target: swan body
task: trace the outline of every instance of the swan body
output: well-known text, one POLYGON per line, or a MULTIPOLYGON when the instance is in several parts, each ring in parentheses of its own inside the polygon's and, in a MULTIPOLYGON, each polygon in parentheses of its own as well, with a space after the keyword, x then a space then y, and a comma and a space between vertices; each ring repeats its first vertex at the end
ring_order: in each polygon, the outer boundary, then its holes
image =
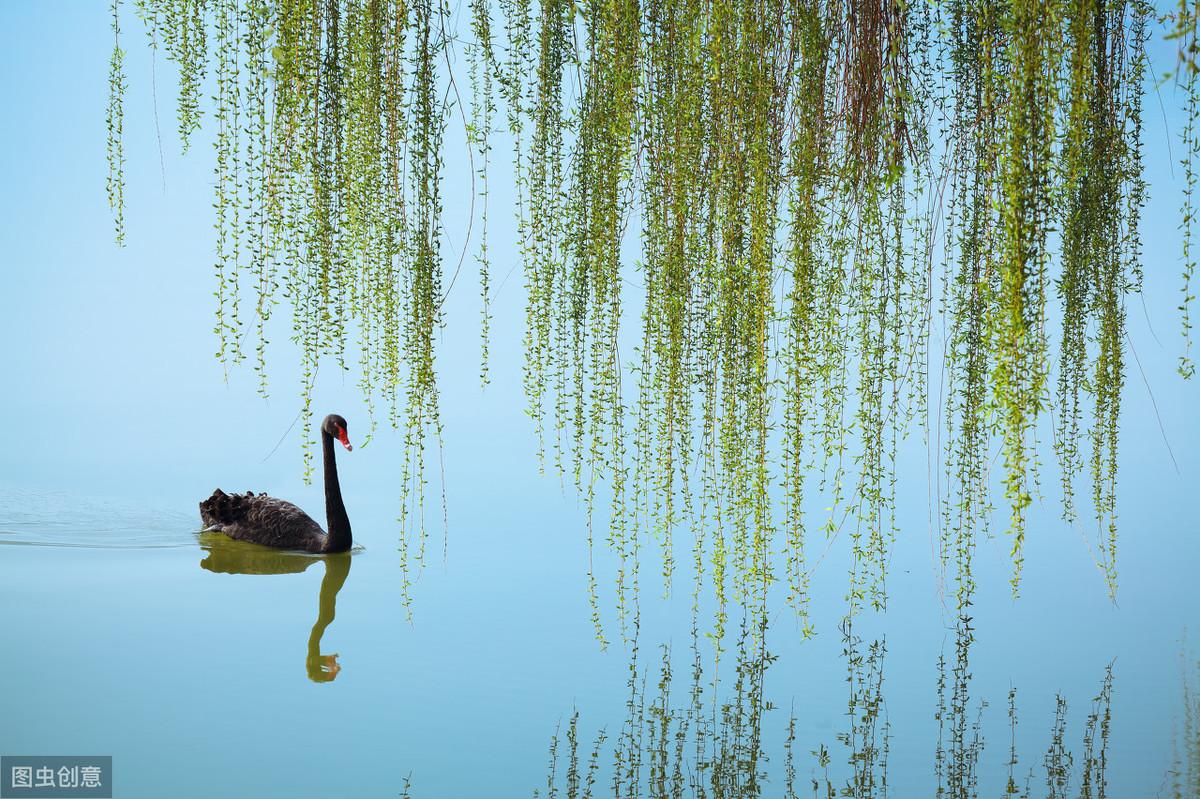
POLYGON ((313 519, 293 503, 261 493, 230 494, 218 489, 199 505, 201 519, 207 530, 222 532, 231 538, 277 548, 299 550, 315 553, 343 552, 350 549, 352 542, 351 529, 341 496, 333 447, 334 437, 350 450, 346 421, 338 415, 329 415, 321 425, 328 529, 328 533, 313 519))
POLYGON ((200 504, 200 515, 207 529, 222 532, 231 538, 279 548, 323 552, 327 534, 318 523, 293 503, 261 493, 229 494, 217 488, 211 497, 200 504))

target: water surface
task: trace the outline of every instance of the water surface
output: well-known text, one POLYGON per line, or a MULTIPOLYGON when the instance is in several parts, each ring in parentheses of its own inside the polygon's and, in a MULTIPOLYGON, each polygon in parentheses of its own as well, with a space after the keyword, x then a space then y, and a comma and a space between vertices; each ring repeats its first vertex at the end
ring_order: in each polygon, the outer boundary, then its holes
MULTIPOLYGON (((1051 614, 1039 596, 1016 601, 985 592, 969 627, 944 616, 927 590, 928 572, 893 579, 894 607, 886 614, 822 626, 816 639, 801 642, 792 617, 773 611, 764 647, 754 631, 755 616, 735 619, 719 663, 687 596, 662 600, 647 591, 637 640, 600 650, 592 636, 588 605, 575 574, 573 536, 548 537, 562 546, 509 538, 509 557, 530 571, 511 575, 485 554, 431 566, 422 577, 412 622, 402 601, 394 549, 370 545, 327 558, 280 552, 197 532, 186 512, 75 498, 68 493, 5 489, 0 506, 0 598, 5 609, 0 751, 15 753, 112 753, 118 796, 396 796, 408 781, 413 796, 526 796, 585 784, 595 747, 595 796, 640 784, 642 796, 700 781, 708 794, 785 796, 790 774, 797 796, 846 790, 861 796, 913 795, 1002 795, 1011 771, 1032 796, 1048 795, 1047 763, 1056 741, 1069 767, 1070 795, 1079 795, 1090 750, 1111 796, 1166 796, 1182 693, 1183 614, 1178 608, 1150 629, 1139 622, 1157 603, 1133 600, 1117 609, 1101 597, 1061 598, 1051 614), (1088 716, 1109 714, 1107 741, 1088 716)), ((498 544, 495 530, 462 531, 455 549, 498 544)), ((355 528, 387 530, 394 520, 359 516, 355 528)))

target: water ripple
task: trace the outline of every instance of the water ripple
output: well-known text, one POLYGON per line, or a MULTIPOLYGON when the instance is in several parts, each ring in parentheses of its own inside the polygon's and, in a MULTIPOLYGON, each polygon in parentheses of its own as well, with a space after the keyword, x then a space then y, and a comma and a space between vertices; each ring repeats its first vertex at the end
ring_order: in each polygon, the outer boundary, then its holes
POLYGON ((133 505, 116 501, 77 496, 66 492, 20 489, 0 486, 0 545, 122 549, 140 549, 194 546, 199 523, 195 515, 183 511, 133 505))

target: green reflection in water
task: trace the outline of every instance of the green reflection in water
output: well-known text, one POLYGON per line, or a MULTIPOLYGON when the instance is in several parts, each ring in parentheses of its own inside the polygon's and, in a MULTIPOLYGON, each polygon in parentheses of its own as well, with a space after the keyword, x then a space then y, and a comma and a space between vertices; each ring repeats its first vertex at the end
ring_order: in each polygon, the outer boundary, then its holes
MULTIPOLYGON (((777 707, 763 695, 764 678, 775 657, 765 648, 762 621, 753 613, 744 617, 737 638, 735 671, 723 675, 731 683, 725 691, 715 674, 705 677, 694 623, 688 692, 679 700, 670 646, 663 646, 656 665, 641 662, 636 636, 629 651, 628 695, 620 728, 614 734, 603 728, 590 737, 582 728, 578 709, 551 736, 547 780, 533 795, 566 799, 585 799, 610 793, 614 797, 699 797, 706 799, 767 796, 880 799, 896 793, 888 764, 894 724, 889 720, 885 692, 886 640, 856 636, 849 619, 841 625, 847 692, 844 722, 832 741, 798 742, 796 708, 780 721, 785 732, 782 774, 767 771, 771 748, 764 743, 781 727, 770 712, 777 707), (811 763, 801 764, 805 749, 811 753, 811 763)), ((1073 751, 1068 743, 1068 704, 1062 695, 1057 696, 1047 746, 1018 747, 1016 688, 1007 696, 1007 752, 987 748, 984 720, 985 698, 972 700, 970 655, 975 633, 968 617, 957 623, 953 656, 938 658, 936 689, 937 738, 930 741, 938 799, 973 799, 984 796, 1102 799, 1108 795, 1107 776, 1113 682, 1112 664, 1107 666, 1083 724, 1081 745, 1073 751), (1001 758, 1007 773, 989 785, 980 786, 980 765, 987 749, 989 763, 1001 758), (1028 765, 1019 758, 1020 751, 1039 752, 1028 765)))
POLYGON ((764 713, 773 707, 763 699, 763 677, 775 658, 765 649, 760 615, 745 614, 738 629, 735 664, 730 697, 719 698, 716 664, 706 679, 698 626, 693 616, 690 672, 684 702, 674 700, 675 681, 671 646, 661 645, 657 665, 640 662, 638 636, 631 638, 624 720, 615 734, 601 728, 588 743, 580 743, 580 713, 574 710, 564 733, 560 726, 551 738, 546 784, 533 795, 569 799, 588 799, 602 793, 601 772, 608 772, 613 797, 760 796, 767 777, 762 737, 764 713), (610 765, 601 766, 606 756, 610 765))
MULTIPOLYGON (((1050 742, 1042 752, 1040 763, 1023 770, 1018 754, 1017 737, 1017 688, 1011 688, 1007 697, 1007 716, 1009 724, 1007 775, 1003 796, 1028 798, 1036 795, 1059 799, 1075 796, 1085 799, 1102 799, 1108 795, 1106 774, 1112 718, 1113 667, 1110 662, 1105 668, 1101 683, 1084 723, 1081 751, 1077 757, 1067 745, 1068 704, 1066 698, 1057 693, 1050 731, 1050 742), (1078 769, 1078 789, 1073 788, 1077 765, 1078 769)), ((954 664, 948 670, 945 655, 938 660, 937 704, 938 740, 935 752, 936 796, 954 799, 973 799, 981 794, 979 783, 979 765, 986 746, 983 717, 989 703, 985 698, 972 702, 970 690, 971 677, 970 650, 975 638, 970 617, 960 616, 956 625, 954 664)), ((984 795, 994 795, 991 790, 983 790, 984 795)))
POLYGON ((1172 785, 1172 799, 1183 799, 1200 796, 1200 660, 1189 666, 1185 663, 1183 677, 1181 719, 1177 722, 1172 785))
POLYGON ((338 654, 322 655, 320 649, 322 636, 335 617, 337 596, 347 579, 351 564, 351 553, 332 554, 320 557, 280 550, 231 539, 219 533, 201 533, 200 538, 201 547, 206 554, 199 564, 204 569, 215 573, 264 575, 301 573, 318 561, 324 561, 325 572, 321 583, 318 602, 318 615, 309 636, 305 663, 308 676, 313 682, 328 682, 334 680, 342 668, 337 662, 338 654))

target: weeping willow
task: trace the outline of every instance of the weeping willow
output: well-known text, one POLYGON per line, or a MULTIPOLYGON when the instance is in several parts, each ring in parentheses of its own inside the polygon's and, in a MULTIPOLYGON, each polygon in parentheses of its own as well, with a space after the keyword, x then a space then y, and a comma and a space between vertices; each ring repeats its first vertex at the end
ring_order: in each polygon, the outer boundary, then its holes
MULTIPOLYGON (((213 128, 217 355, 230 367, 251 359, 265 394, 267 338, 288 321, 304 367, 300 397, 306 429, 320 366, 357 370, 374 429, 377 413, 405 432, 401 545, 407 587, 426 555, 428 463, 442 440, 434 338, 443 321, 443 138, 459 93, 457 47, 464 49, 469 105, 463 112, 480 237, 482 383, 488 383, 492 254, 487 243, 497 128, 507 127, 526 300, 524 387, 542 466, 576 489, 586 506, 588 550, 601 539, 614 554, 615 625, 626 639, 635 621, 644 565, 654 553, 668 594, 680 568, 691 575, 694 606, 707 591, 717 601, 712 633, 719 643, 731 614, 781 587, 807 632, 813 543, 850 549, 849 612, 886 606, 902 441, 916 428, 940 453, 938 536, 959 609, 971 604, 974 548, 1002 504, 1012 552, 1012 592, 1019 590, 1029 513, 1042 494, 1040 447, 1050 436, 1060 471, 1063 516, 1095 524, 1095 557, 1111 592, 1116 592, 1118 439, 1125 370, 1125 299, 1141 287, 1142 105, 1152 10, 1141 0, 860 0, 472 1, 460 19, 435 0, 137 0, 140 19, 179 71, 178 130, 185 147, 205 120, 213 128)), ((122 234, 121 104, 125 86, 119 41, 110 65, 109 201, 122 234)), ((599 575, 588 572, 596 634, 606 641, 599 575)), ((1195 16, 1187 5, 1174 18, 1190 54, 1195 16)), ((1197 95, 1193 60, 1182 72, 1190 110, 1197 95)))
POLYGON ((1193 282, 1196 266, 1196 258, 1194 254, 1197 214, 1195 200, 1197 181, 1196 165, 1200 154, 1200 133, 1197 129, 1197 123, 1200 119, 1200 94, 1197 90, 1197 79, 1200 74, 1200 42, 1197 38, 1197 25, 1200 20, 1200 4, 1186 0, 1180 0, 1174 19, 1174 28, 1168 37, 1178 41, 1178 79, 1185 93, 1185 125, 1181 134, 1184 156, 1181 160, 1185 182, 1181 212, 1183 279, 1181 303, 1178 308, 1181 314, 1184 349, 1179 361, 1179 373, 1186 378, 1191 378, 1195 371, 1192 348, 1191 306, 1195 298, 1193 282))
POLYGON ((1062 302, 1062 337, 1058 392, 1059 427, 1055 434, 1063 478, 1065 515, 1074 518, 1072 478, 1080 469, 1081 394, 1091 395, 1089 463, 1096 522, 1101 531, 1100 557, 1111 593, 1116 591, 1116 471, 1120 402, 1124 379, 1125 293, 1140 290, 1141 275, 1138 221, 1145 194, 1140 158, 1141 104, 1147 9, 1135 7, 1133 24, 1127 28, 1122 24, 1130 11, 1124 4, 1086 3, 1070 15, 1068 74, 1063 102, 1067 119, 1066 139, 1061 154, 1063 180, 1061 206, 1062 266, 1058 287, 1062 302))
POLYGON ((804 549, 815 535, 850 538, 850 609, 885 607, 887 565, 895 534, 897 447, 928 405, 931 320, 939 305, 947 321, 944 391, 946 493, 941 527, 943 557, 955 575, 957 604, 971 603, 973 543, 987 531, 998 495, 1007 504, 1014 594, 1019 587, 1029 509, 1040 495, 1040 445, 1050 427, 1061 468, 1064 516, 1077 521, 1076 473, 1090 473, 1097 563, 1116 592, 1116 459, 1124 373, 1125 299, 1140 288, 1141 106, 1149 9, 1145 4, 965 0, 939 5, 875 2, 678 2, 631 9, 621 2, 582 5, 572 28, 553 4, 543 6, 540 48, 524 79, 538 90, 526 118, 534 143, 523 151, 529 286, 527 391, 539 430, 553 430, 554 461, 586 495, 590 518, 597 474, 611 481, 610 544, 617 554, 616 605, 622 628, 637 587, 642 542, 660 542, 664 590, 671 591, 677 531, 690 533, 692 574, 711 583, 719 607, 714 634, 723 633, 726 606, 757 599, 777 581, 805 620, 811 568, 804 549), (629 371, 636 380, 632 408, 614 387, 622 279, 639 295, 643 335, 629 371), (1055 316, 1062 318, 1056 392, 1052 383, 1055 316), (990 467, 997 446, 1003 466, 997 476, 990 467), (812 519, 816 497, 826 508, 812 519))
POLYGON ((109 99, 106 110, 107 148, 108 171, 106 185, 108 202, 114 221, 115 240, 119 246, 124 244, 125 236, 124 214, 125 210, 124 187, 123 101, 127 83, 124 74, 124 60, 125 54, 120 45, 119 0, 113 0, 111 7, 114 42, 109 67, 109 99))
POLYGON ((522 83, 538 87, 524 125, 533 128, 532 145, 518 157, 530 212, 524 215, 528 300, 526 389, 539 432, 553 430, 553 462, 584 494, 591 517, 598 478, 610 481, 609 543, 618 555, 617 612, 624 632, 628 603, 637 598, 639 553, 644 535, 660 542, 664 590, 671 591, 677 530, 691 533, 693 574, 710 576, 720 606, 715 635, 721 638, 727 605, 759 600, 777 578, 775 557, 782 545, 790 599, 804 613, 808 591, 804 554, 804 479, 817 465, 836 499, 824 528, 835 533, 846 481, 856 479, 848 513, 856 562, 850 593, 852 604, 883 607, 886 554, 891 539, 897 430, 916 408, 913 369, 929 303, 927 273, 917 265, 928 233, 909 204, 929 162, 917 96, 928 88, 911 74, 914 62, 926 63, 930 26, 927 10, 892 4, 867 10, 839 5, 670 3, 643 7, 618 2, 584 5, 573 28, 554 4, 544 5, 538 58, 522 83), (635 284, 621 258, 631 229, 637 230, 642 336, 630 370, 636 378, 636 399, 627 410, 618 347, 624 283, 635 284), (786 510, 779 519, 773 492, 782 463, 786 510), (563 92, 571 67, 581 74, 576 97, 563 92))
MULTIPOLYGON (((273 4, 260 0, 136 0, 153 47, 161 46, 178 70, 178 131, 185 150, 207 115, 213 129, 217 357, 230 367, 251 358, 265 396, 269 337, 280 325, 272 319, 281 303, 287 306, 290 337, 301 355, 303 440, 310 440, 311 400, 321 364, 348 371, 356 353, 373 433, 380 415, 404 431, 408 450, 401 476, 402 560, 406 590, 425 557, 428 446, 440 445, 441 425, 434 361, 434 337, 442 322, 442 140, 447 114, 441 67, 448 44, 444 6, 432 0, 303 0, 273 4)), ((110 111, 110 199, 120 209, 120 109, 124 84, 118 50, 114 51, 110 111)), ((312 452, 304 446, 305 477, 312 474, 312 452)))

